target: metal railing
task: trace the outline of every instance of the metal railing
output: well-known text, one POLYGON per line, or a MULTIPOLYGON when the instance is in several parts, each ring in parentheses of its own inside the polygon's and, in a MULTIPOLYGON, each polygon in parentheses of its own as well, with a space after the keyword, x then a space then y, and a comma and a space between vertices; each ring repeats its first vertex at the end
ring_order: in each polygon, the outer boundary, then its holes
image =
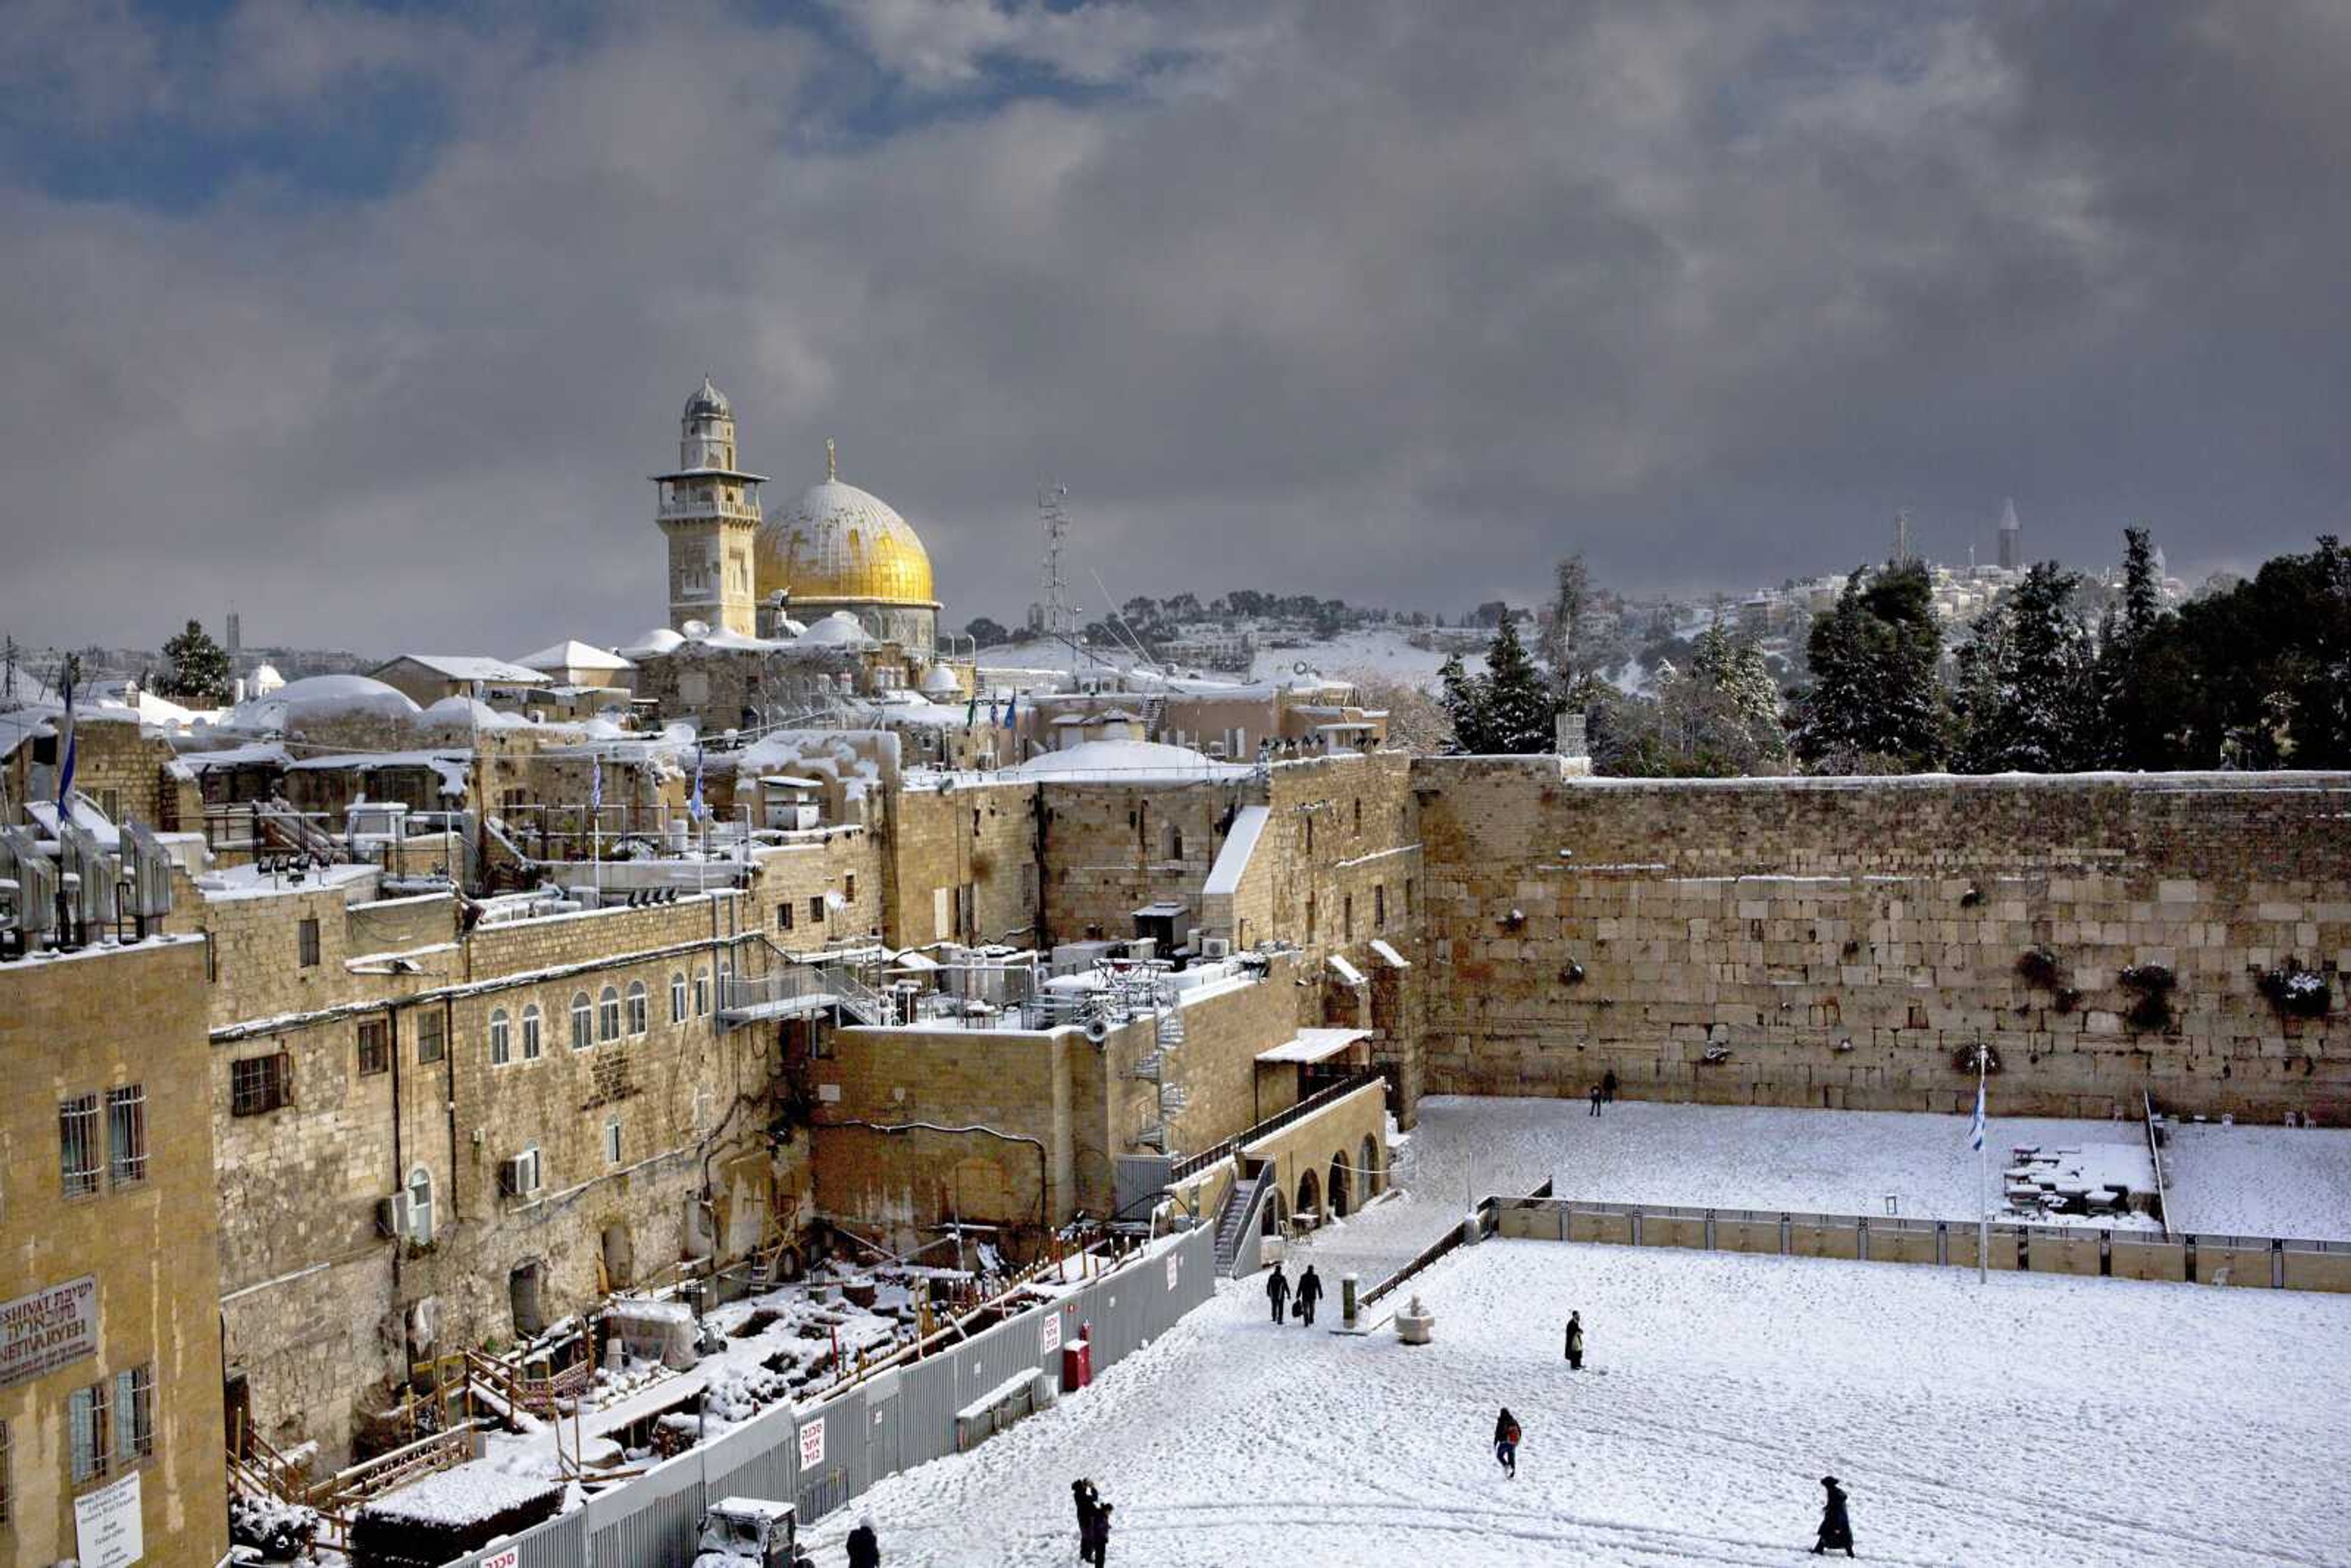
POLYGON ((1361 1070, 1343 1080, 1316 1092, 1238 1134, 1176 1162, 1168 1174, 1168 1185, 1175 1185, 1204 1171, 1219 1160, 1229 1157, 1235 1150, 1259 1140, 1334 1103, 1370 1084, 1384 1082, 1384 1073, 1377 1068, 1361 1070))

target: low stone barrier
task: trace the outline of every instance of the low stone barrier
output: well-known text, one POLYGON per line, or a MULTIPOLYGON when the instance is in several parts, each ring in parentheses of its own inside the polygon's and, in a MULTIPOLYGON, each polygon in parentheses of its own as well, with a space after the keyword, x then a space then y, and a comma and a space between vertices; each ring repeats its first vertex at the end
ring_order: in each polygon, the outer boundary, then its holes
POLYGON ((1980 1239, 1988 1269, 2080 1276, 2351 1293, 2351 1241, 2190 1235, 2173 1236, 2087 1226, 1994 1223, 1981 1238, 1977 1222, 1622 1204, 1534 1197, 1486 1199, 1494 1234, 1509 1238, 1976 1268, 1980 1239))

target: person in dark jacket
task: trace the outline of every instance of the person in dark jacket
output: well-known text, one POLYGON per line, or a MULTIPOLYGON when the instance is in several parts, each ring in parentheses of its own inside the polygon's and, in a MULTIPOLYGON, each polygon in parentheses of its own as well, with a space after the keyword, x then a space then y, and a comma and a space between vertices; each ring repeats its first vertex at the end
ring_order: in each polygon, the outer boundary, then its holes
POLYGON ((1503 1468, 1506 1478, 1514 1479, 1516 1452, 1520 1437, 1520 1428, 1512 1414, 1505 1406, 1500 1408, 1495 1429, 1494 1441, 1495 1456, 1503 1468))
POLYGON ((1613 1103, 1617 1092, 1618 1080, 1611 1068, 1604 1074, 1602 1082, 1602 1088, 1604 1103, 1613 1103))
POLYGON ((1826 1491, 1816 1542, 1811 1554, 1824 1555, 1829 1550, 1842 1549, 1850 1559, 1855 1555, 1852 1531, 1847 1511, 1847 1498, 1836 1477, 1823 1477, 1821 1483, 1826 1491))
POLYGON ((1100 1500, 1097 1495, 1085 1511, 1081 1526, 1081 1560, 1100 1568, 1105 1563, 1111 1523, 1112 1505, 1100 1500))
POLYGON ((1311 1262, 1306 1268, 1297 1287, 1297 1293, 1301 1311, 1302 1321, 1306 1326, 1312 1326, 1316 1303, 1323 1292, 1322 1283, 1311 1262))
POLYGON ((1601 1083, 1594 1082, 1589 1092, 1589 1115, 1596 1117, 1602 1114, 1603 1091, 1601 1083))
POLYGON ((1081 1544, 1081 1548, 1093 1510, 1099 1505, 1099 1497, 1097 1490, 1090 1479, 1081 1479, 1072 1482, 1072 1491, 1081 1544))
POLYGON ((1279 1263, 1270 1270, 1266 1288, 1270 1305, 1272 1321, 1279 1324, 1282 1320, 1290 1287, 1279 1263))
POLYGON ((1572 1311, 1565 1331, 1564 1354, 1572 1371, 1581 1371, 1584 1349, 1584 1337, 1579 1312, 1572 1311))
POLYGON ((849 1568, 879 1568, 882 1561, 877 1536, 870 1516, 862 1516, 857 1525, 850 1533, 846 1541, 849 1568))

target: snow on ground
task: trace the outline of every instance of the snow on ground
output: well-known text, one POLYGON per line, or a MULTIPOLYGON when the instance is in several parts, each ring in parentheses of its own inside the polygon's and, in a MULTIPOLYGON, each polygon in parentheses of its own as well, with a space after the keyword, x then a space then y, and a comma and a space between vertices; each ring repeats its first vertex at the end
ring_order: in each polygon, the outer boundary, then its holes
POLYGON ((2351 1130, 2174 1124, 2165 1154, 2168 1217, 2174 1230, 2310 1239, 2351 1239, 2351 1130))
MULTIPOLYGON (((1965 1116, 1615 1102, 1596 1120, 1582 1100, 1437 1097, 1422 1100, 1419 1123, 1393 1162, 1395 1184, 1409 1190, 1410 1203, 1379 1202, 1306 1241, 1324 1275, 1357 1271, 1366 1286, 1410 1260, 1459 1218, 1475 1197, 1527 1194, 1549 1178, 1561 1197, 1645 1204, 1879 1215, 1891 1194, 1902 1217, 1973 1220, 1978 1211, 1976 1155, 1967 1146, 1965 1116)), ((2351 1131, 2240 1127, 2176 1128, 2166 1165, 2175 1228, 2220 1233, 2335 1238, 2351 1236, 2351 1131)), ((1987 1124, 1996 1204, 2001 1158, 2017 1145, 2072 1147, 2100 1143, 2143 1148, 2138 1123, 1992 1117, 1987 1124)))
POLYGON ((826 1562, 861 1513, 874 1518, 886 1561, 898 1564, 1061 1563, 1073 1555, 1070 1481, 1089 1476, 1115 1507, 1112 1562, 1193 1564, 1791 1563, 1810 1542, 1824 1473, 1847 1483, 1861 1556, 1879 1563, 2351 1564, 2335 1479, 2351 1458, 2351 1299, 2009 1273, 1980 1285, 1966 1270, 1497 1239, 1454 1254, 1414 1282, 1437 1318, 1434 1345, 1405 1347, 1386 1329, 1360 1339, 1270 1322, 1257 1280, 1235 1282, 1159 1343, 1108 1371, 1097 1385, 974 1450, 893 1478, 810 1531, 826 1562), (1502 1478, 1488 1446, 1498 1406, 1508 1404, 1525 1428, 1518 1479, 1502 1478), (1588 1370, 1571 1375, 1560 1362, 1560 1324, 1573 1306, 1589 1332, 1588 1370))

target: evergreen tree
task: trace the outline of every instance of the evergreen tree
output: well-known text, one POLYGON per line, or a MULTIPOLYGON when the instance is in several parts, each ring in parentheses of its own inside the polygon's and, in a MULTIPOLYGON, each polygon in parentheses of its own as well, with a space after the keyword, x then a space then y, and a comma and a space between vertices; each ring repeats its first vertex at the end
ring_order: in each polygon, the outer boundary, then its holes
POLYGON ((233 674, 227 653, 205 631, 199 621, 190 619, 183 631, 166 642, 163 650, 169 667, 154 686, 159 695, 189 706, 208 708, 226 706, 233 693, 233 674))
POLYGON ((1449 659, 1440 672, 1441 703, 1452 723, 1457 751, 1475 755, 1534 754, 1550 751, 1555 744, 1555 720, 1562 705, 1560 697, 1531 657, 1518 633, 1514 618, 1503 615, 1486 655, 1487 669, 1483 676, 1468 677, 1458 658, 1449 659))
POLYGON ((2150 536, 2146 528, 2126 528, 2123 585, 2119 606, 2101 622, 2095 677, 2104 764, 2132 770, 2170 768, 2183 762, 2178 723, 2184 697, 2185 671, 2179 651, 2176 619, 2160 609, 2150 536))
POLYGON ((1806 646, 1813 684, 1796 702, 1790 738, 1795 755, 1815 772, 1923 771, 1942 765, 1947 747, 1947 708, 1938 672, 1942 636, 1932 609, 1931 584, 1924 565, 1915 560, 1891 563, 1874 572, 1859 569, 1849 578, 1834 609, 1814 618, 1806 646))
POLYGON ((1975 622, 1971 641, 1959 652, 1959 766, 1969 772, 2065 772, 2097 765, 2104 751, 2091 641, 2075 603, 2083 577, 2051 561, 2033 565, 2019 586, 1975 622))

